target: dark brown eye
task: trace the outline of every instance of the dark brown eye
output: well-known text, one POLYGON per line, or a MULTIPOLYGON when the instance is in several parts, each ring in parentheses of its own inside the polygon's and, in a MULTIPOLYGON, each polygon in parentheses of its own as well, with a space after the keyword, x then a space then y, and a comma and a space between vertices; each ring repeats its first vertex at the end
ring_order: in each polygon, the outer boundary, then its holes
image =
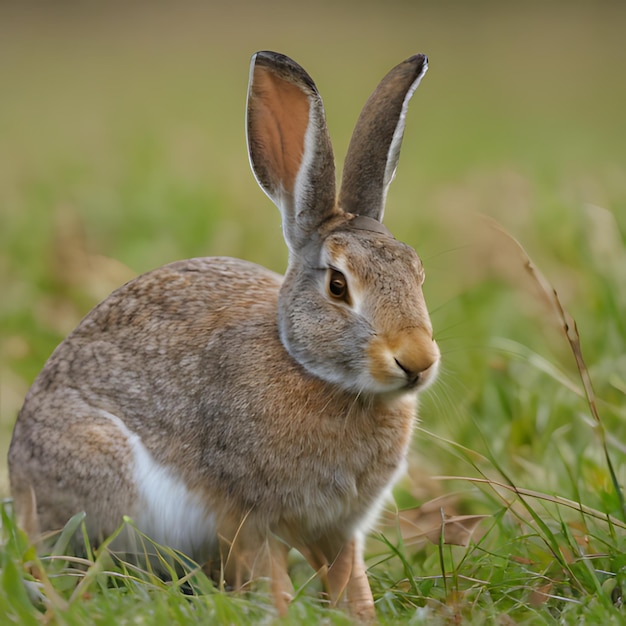
POLYGON ((331 269, 329 272, 329 278, 328 289, 331 296, 336 299, 341 300, 347 300, 348 291, 347 290, 347 282, 345 276, 337 270, 331 269))

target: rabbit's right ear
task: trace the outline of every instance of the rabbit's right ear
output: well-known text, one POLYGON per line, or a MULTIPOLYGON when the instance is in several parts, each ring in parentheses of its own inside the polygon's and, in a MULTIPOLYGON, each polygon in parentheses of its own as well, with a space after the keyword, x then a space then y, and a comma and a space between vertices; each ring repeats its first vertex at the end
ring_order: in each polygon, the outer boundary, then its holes
POLYGON ((345 161, 339 203, 342 210, 382 221, 388 188, 394 177, 403 136, 408 103, 428 68, 427 57, 422 54, 418 54, 397 65, 385 76, 366 103, 357 122, 348 150, 345 161))
POLYGON ((247 136, 249 156, 254 174, 260 186, 282 212, 284 238, 292 252, 305 245, 318 226, 335 212, 335 169, 332 149, 327 129, 322 101, 313 81, 303 68, 286 56, 274 52, 262 51, 252 57, 247 102, 247 136))

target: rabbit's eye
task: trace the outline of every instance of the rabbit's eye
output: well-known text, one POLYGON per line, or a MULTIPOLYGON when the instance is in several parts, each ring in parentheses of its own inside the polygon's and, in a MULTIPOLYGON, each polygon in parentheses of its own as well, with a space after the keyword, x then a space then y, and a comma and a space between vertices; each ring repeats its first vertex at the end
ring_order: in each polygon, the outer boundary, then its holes
POLYGON ((340 272, 330 268, 328 288, 330 294, 334 299, 347 301, 348 296, 347 283, 345 276, 340 272))

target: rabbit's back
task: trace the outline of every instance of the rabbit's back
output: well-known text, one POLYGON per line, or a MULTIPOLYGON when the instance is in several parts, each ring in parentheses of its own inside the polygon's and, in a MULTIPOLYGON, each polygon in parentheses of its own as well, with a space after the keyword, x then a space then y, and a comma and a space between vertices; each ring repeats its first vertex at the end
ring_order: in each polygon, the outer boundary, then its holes
POLYGON ((79 401, 117 416, 151 448, 158 448, 163 435, 196 421, 212 381, 224 365, 223 360, 236 349, 237 338, 248 329, 272 325, 281 277, 259 266, 239 260, 226 258, 206 258, 176 262, 140 276, 121 287, 91 311, 53 353, 28 393, 18 423, 56 423, 60 426, 84 419, 70 409, 79 401))

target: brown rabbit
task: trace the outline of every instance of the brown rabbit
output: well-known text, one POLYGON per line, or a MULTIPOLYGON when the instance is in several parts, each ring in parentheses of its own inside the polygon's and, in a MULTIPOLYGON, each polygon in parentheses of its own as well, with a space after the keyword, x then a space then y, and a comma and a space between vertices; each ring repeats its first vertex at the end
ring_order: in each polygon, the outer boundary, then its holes
POLYGON ((285 277, 246 261, 228 258, 200 258, 173 263, 147 273, 122 286, 91 311, 51 356, 29 392, 16 424, 9 453, 10 481, 19 522, 32 534, 61 528, 76 512, 85 511, 88 534, 95 543, 116 530, 126 514, 155 541, 184 552, 237 587, 256 576, 270 577, 277 607, 283 613, 292 589, 285 564, 288 550, 295 547, 321 575, 333 603, 343 598, 357 617, 368 619, 375 613, 362 555, 363 537, 404 464, 416 416, 417 392, 434 379, 440 358, 422 293, 423 269, 415 250, 396 240, 381 223, 387 190, 396 168, 409 100, 428 67, 426 57, 418 54, 393 68, 370 97, 359 119, 346 158, 341 192, 336 200, 334 160, 320 97, 310 76, 291 59, 273 52, 259 52, 252 58, 247 109, 249 159, 260 186, 280 209, 290 259, 285 277))

